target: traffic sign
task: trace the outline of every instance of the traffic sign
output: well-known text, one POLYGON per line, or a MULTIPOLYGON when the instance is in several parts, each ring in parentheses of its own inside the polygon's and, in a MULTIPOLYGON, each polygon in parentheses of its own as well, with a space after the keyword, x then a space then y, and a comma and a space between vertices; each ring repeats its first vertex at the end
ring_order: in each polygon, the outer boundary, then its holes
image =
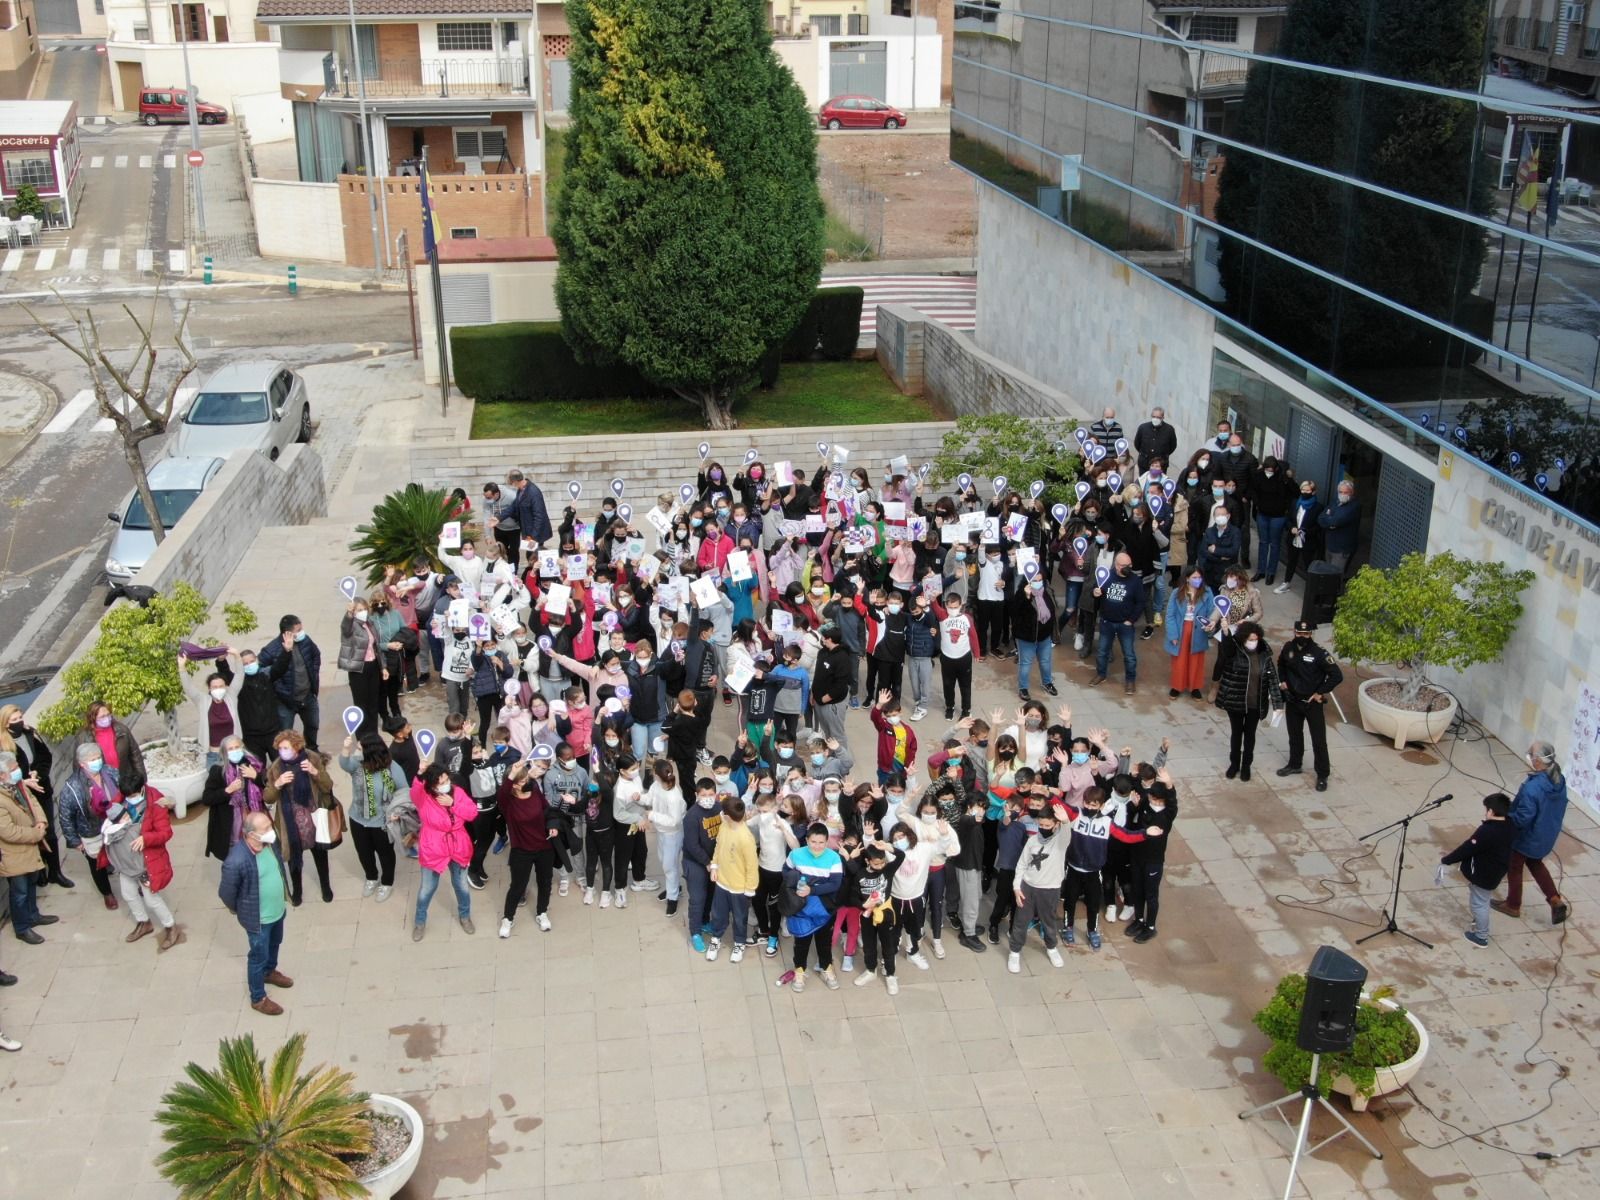
POLYGON ((192 149, 187 153, 186 157, 188 165, 192 167, 199 167, 203 166, 205 159, 203 151, 198 149, 192 149))
POLYGON ((95 45, 94 49, 97 54, 104 55, 107 53, 107 47, 103 42, 95 45))

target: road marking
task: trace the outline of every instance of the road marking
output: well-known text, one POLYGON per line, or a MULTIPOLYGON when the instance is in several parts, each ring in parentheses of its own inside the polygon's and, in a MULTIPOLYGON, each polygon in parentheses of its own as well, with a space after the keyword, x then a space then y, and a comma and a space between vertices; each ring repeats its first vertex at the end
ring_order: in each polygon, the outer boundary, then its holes
POLYGON ((124 155, 120 155, 115 158, 114 165, 117 168, 125 168, 128 164, 128 156, 124 155))
POLYGON ((20 266, 24 252, 19 249, 13 249, 6 254, 4 260, 0 262, 0 272, 8 272, 16 270, 20 266))
POLYGON ((102 269, 106 271, 115 271, 119 269, 120 255, 120 248, 113 247, 104 251, 102 258, 102 269))
POLYGON ((139 157, 138 166, 142 169, 150 169, 153 165, 153 157, 149 155, 144 155, 139 157))
POLYGON ((163 168, 170 170, 175 168, 176 164, 176 156, 172 154, 163 155, 163 168))
POLYGON ((90 159, 89 166, 92 169, 98 169, 102 167, 104 163, 104 156, 95 156, 90 159))
POLYGON ((185 274, 187 270, 187 260, 186 251, 179 249, 169 250, 169 271, 174 274, 185 274))
POLYGON ((136 250, 136 271, 141 272, 150 272, 153 268, 153 253, 148 247, 136 250))
POLYGON ((94 392, 89 388, 77 393, 72 400, 68 402, 44 428, 42 432, 48 434, 58 434, 68 432, 71 428, 95 401, 94 392))
POLYGON ((50 248, 39 251, 35 265, 36 269, 43 271, 51 269, 53 267, 56 254, 56 248, 50 248))
POLYGON ((84 247, 72 250, 69 260, 69 270, 80 271, 87 267, 89 251, 84 247))
POLYGON ((52 617, 65 610, 67 598, 85 574, 102 566, 104 559, 104 546, 92 543, 66 570, 47 596, 35 609, 0 653, 0 662, 8 666, 22 657, 39 637, 52 617))

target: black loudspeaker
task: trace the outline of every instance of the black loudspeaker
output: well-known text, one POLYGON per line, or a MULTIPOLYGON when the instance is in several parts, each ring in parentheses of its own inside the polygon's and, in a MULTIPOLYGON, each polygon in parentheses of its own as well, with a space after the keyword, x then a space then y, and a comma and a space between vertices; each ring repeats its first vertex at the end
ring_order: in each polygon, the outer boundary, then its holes
POLYGON ((1318 949, 1306 974, 1306 989, 1297 1041, 1300 1050, 1320 1054, 1344 1052, 1352 1046, 1355 1034, 1355 1020, 1361 992, 1369 974, 1363 965, 1335 948, 1324 945, 1318 949))
POLYGON ((1300 619, 1317 625, 1332 623, 1337 602, 1343 591, 1344 582, 1342 569, 1333 566, 1325 560, 1315 560, 1305 568, 1305 589, 1300 619))

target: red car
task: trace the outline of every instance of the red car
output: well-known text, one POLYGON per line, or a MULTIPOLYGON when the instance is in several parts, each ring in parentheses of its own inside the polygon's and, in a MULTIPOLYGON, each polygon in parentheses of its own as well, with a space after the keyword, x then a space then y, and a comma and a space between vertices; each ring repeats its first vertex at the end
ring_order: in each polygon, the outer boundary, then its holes
POLYGON ((819 111, 819 124, 824 128, 835 130, 843 128, 873 128, 896 129, 907 125, 906 117, 901 111, 880 100, 865 95, 843 95, 829 100, 819 111))

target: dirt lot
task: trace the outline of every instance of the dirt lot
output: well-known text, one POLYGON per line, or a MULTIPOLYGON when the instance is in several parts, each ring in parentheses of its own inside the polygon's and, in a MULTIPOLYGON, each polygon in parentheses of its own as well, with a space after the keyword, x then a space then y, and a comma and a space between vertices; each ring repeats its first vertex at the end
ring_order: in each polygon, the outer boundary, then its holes
POLYGON ((886 196, 882 259, 970 256, 975 252, 976 206, 973 180, 948 162, 948 138, 940 135, 882 131, 830 134, 819 139, 819 161, 824 165, 823 196, 829 198, 830 165, 835 170, 830 177, 864 185, 886 196))

